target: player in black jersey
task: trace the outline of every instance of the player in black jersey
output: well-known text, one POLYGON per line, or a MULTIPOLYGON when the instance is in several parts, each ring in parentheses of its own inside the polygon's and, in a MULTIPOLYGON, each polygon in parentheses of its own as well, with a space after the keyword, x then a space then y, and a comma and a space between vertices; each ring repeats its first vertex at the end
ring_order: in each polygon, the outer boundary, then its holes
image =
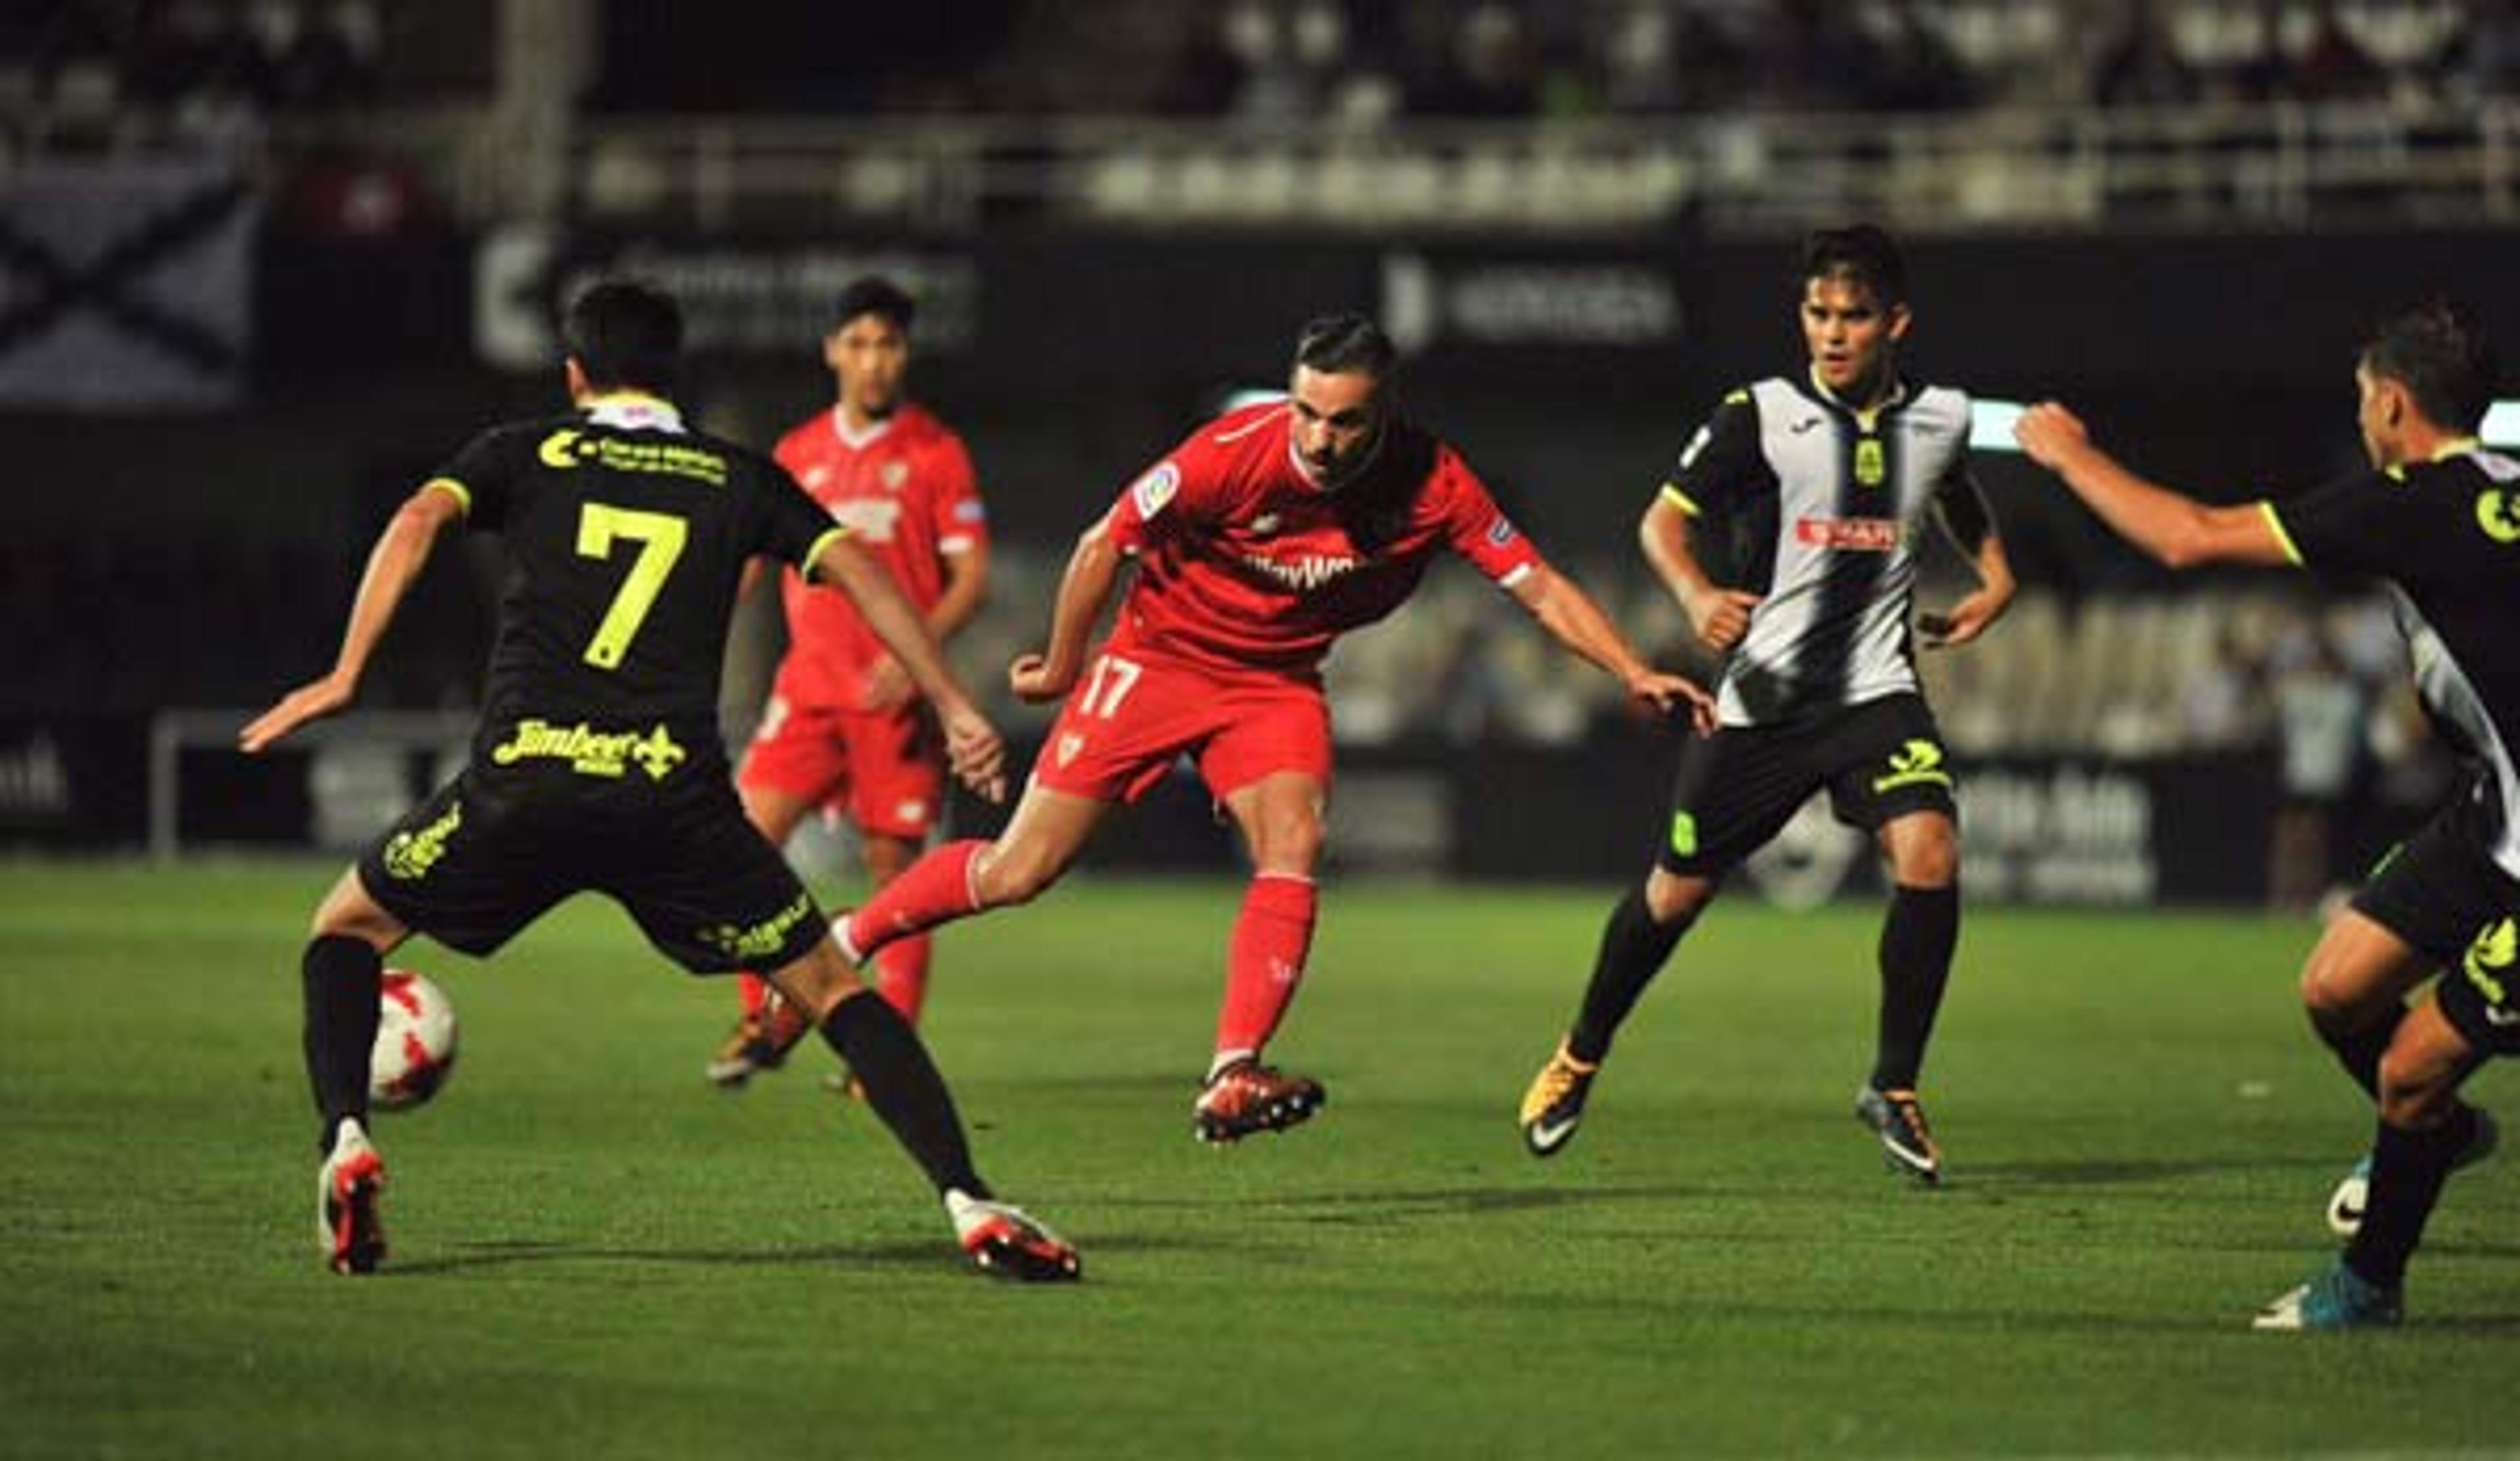
POLYGON ((1893 1171, 1930 1185, 1943 1167, 1915 1087, 1958 941, 1958 854, 1951 771, 1915 674, 1911 625, 1917 538, 1935 517, 1969 555, 1981 585, 1943 615, 1917 619, 1932 643, 1970 642, 2005 610, 2014 590, 2007 557, 1965 465, 1970 404, 1960 392, 1903 379, 1894 349, 1911 325, 1904 262, 1894 243, 1876 227, 1819 231, 1806 244, 1798 307, 1810 361, 1802 378, 1773 377, 1730 394, 1689 443, 1640 528, 1644 553, 1711 650, 1729 655, 1718 694, 1719 730, 1683 747, 1667 836, 1647 876, 1611 912, 1576 1020, 1525 1094, 1518 1118, 1528 1150, 1549 1157, 1569 1141, 1616 1031, 1731 869, 1776 836, 1798 808, 1823 785, 1839 818, 1875 835, 1895 883, 1879 945, 1881 994, 1875 1065, 1855 1105, 1893 1171), (1692 545, 1707 528, 1748 548, 1746 581, 1719 587, 1692 545))
POLYGON ((2352 1236, 2344 1254, 2258 1314, 2260 1329, 2350 1328, 2397 1323, 2404 1271, 2452 1170, 2483 1158, 2497 1139, 2492 1120, 2455 1094, 2466 1078, 2492 1054, 2520 1054, 2520 646, 2510 628, 2520 598, 2520 462, 2482 449, 2476 436, 2496 386, 2493 352, 2458 310, 2435 303, 2391 318, 2363 347, 2356 367, 2359 425, 2371 469, 2279 501, 2210 507, 2138 477, 2091 442, 2083 422, 2055 403, 2033 407, 2015 428, 2022 446, 2127 538, 2174 568, 2220 562, 2305 566, 2318 573, 2383 580, 2409 644, 2416 687, 2437 731, 2465 757, 2471 774, 2457 794, 2383 863, 2324 931, 2303 969, 2301 991, 2315 1029, 2378 1107, 2377 1132, 2366 1163, 2331 1205, 2331 1221, 2352 1236), (2436 970, 2443 974, 2432 996, 2409 1007, 2407 997, 2436 970))
POLYGON ((743 818, 717 727, 718 688, 729 619, 746 560, 770 555, 846 593, 938 711, 957 775, 991 800, 1004 796, 1003 742, 948 668, 936 642, 880 567, 771 460, 686 426, 671 401, 683 331, 675 302, 644 285, 608 281, 581 293, 565 317, 571 415, 498 427, 477 438, 404 503, 374 547, 334 670, 285 697, 240 733, 251 753, 352 702, 371 654, 441 535, 460 521, 500 534, 507 563, 484 708, 469 764, 456 779, 375 841, 318 908, 303 961, 304 1053, 322 1122, 318 1222, 331 1264, 339 1273, 370 1272, 385 1253, 378 1208, 384 1171, 365 1129, 382 958, 416 931, 472 955, 487 955, 563 898, 592 889, 619 901, 655 947, 697 974, 763 968, 861 1079, 870 1103, 937 1186, 963 1247, 983 1269, 1026 1280, 1076 1277, 1074 1250, 1018 1210, 995 1200, 975 1170, 949 1091, 911 1026, 862 985, 828 935, 827 920, 778 853, 743 818))

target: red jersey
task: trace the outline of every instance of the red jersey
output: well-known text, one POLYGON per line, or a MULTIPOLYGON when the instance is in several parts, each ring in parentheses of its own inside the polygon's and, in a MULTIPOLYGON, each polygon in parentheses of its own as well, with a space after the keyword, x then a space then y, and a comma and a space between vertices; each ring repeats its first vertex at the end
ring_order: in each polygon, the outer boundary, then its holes
POLYGON ((1452 550, 1501 586, 1510 586, 1542 562, 1456 451, 1409 421, 1392 420, 1372 459, 1336 492, 1317 487, 1294 454, 1291 408, 1282 400, 1231 412, 1198 430, 1124 491, 1107 520, 1111 540, 1139 563, 1110 644, 1218 667, 1313 674, 1337 635, 1381 619, 1409 598, 1438 549, 1452 550))
MULTIPOLYGON (((849 529, 852 540, 879 560, 914 605, 924 613, 941 598, 945 584, 944 557, 985 546, 987 524, 969 458, 960 438, 924 410, 907 403, 871 432, 854 438, 847 434, 837 406, 820 413, 786 434, 773 455, 829 512, 849 529)), ((854 706, 861 703, 866 670, 887 651, 844 595, 809 589, 791 569, 782 580, 791 646, 780 673, 780 692, 794 700, 854 706)))

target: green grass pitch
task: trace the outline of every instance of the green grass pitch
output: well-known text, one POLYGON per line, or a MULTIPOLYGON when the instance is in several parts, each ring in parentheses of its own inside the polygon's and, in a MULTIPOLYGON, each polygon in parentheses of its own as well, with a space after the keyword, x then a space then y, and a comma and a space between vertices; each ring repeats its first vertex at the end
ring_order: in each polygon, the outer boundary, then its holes
MULTIPOLYGON (((305 863, 144 866, 11 863, 0 879, 0 1456, 1009 1457, 2502 1453, 2520 1441, 2520 1161, 2511 1154, 2456 1178, 2410 1280, 2408 1328, 2381 1336, 2258 1336, 2247 1316, 2323 1255, 2322 1198, 2367 1135, 2369 1116, 2308 1035, 2292 991, 2310 924, 2247 916, 1974 909, 1926 1085, 1953 1176, 1939 1192, 1894 1180, 1849 1108, 1869 1052, 1876 909, 1717 908, 1649 995, 1598 1086, 1583 1135, 1552 1163, 1524 1156, 1512 1125, 1518 1094, 1571 1011, 1611 889, 1436 888, 1333 879, 1309 981, 1275 1054, 1326 1081, 1331 1105, 1307 1129, 1212 1152, 1189 1135, 1236 888, 1094 877, 943 936, 927 1029, 994 1181, 1081 1245, 1085 1285, 1032 1290, 966 1274, 924 1184, 864 1110, 819 1089, 823 1051, 735 1096, 705 1087, 698 1069, 730 1015, 731 990, 673 972, 600 900, 573 903, 486 965, 417 944, 397 959, 440 977, 465 1020, 461 1068, 432 1106, 377 1123, 391 1172, 388 1272, 360 1283, 323 1273, 312 1246, 312 1129, 297 1055, 296 950, 332 867, 305 863)), ((2493 1067, 2471 1088, 2519 1126, 2520 1078, 2493 1067)))

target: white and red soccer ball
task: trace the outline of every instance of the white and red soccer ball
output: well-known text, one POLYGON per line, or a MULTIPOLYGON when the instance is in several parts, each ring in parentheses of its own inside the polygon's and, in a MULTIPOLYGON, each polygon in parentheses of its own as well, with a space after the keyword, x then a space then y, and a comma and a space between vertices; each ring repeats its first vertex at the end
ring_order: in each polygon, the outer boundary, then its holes
POLYGON ((388 969, 383 972, 381 994, 381 1018, 371 1059, 371 1106, 387 1110, 409 1109, 425 1103, 445 1084, 456 1062, 459 1033, 454 1008, 442 989, 425 976, 410 970, 388 969))

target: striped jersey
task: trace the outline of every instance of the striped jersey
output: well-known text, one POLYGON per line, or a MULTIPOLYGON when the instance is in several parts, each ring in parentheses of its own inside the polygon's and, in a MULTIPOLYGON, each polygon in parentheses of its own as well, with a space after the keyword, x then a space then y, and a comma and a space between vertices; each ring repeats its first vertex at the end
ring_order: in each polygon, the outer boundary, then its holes
POLYGON ((1852 410, 1808 381, 1770 377, 1730 393, 1688 444, 1662 492, 1695 520, 1691 537, 1732 546, 1732 585, 1763 596, 1727 664, 1718 692, 1720 719, 1727 726, 1770 725, 1835 711, 1918 687, 1910 623, 1918 530, 1934 511, 1983 524, 1984 506, 1966 472, 1969 398, 1953 388, 1900 385, 1877 408, 1852 410))
POLYGON ((2513 609, 2520 604, 2520 461, 2471 448, 2433 462, 2355 474, 2263 508, 2293 560, 2324 576, 2375 577, 2385 582, 2409 647, 2416 687, 2435 730, 2478 772, 2470 793, 2488 815, 2494 837, 2487 852, 2505 872, 2520 879, 2520 646, 2511 634, 2513 609))

